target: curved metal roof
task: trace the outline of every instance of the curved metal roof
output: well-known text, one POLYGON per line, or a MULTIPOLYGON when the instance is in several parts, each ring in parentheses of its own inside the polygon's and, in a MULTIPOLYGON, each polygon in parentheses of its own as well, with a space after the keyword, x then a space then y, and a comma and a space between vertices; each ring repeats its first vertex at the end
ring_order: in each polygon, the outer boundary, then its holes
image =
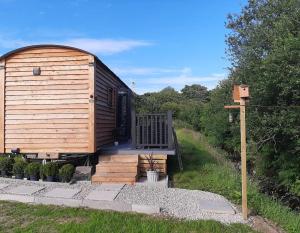
POLYGON ((115 77, 124 85, 129 89, 130 89, 115 73, 111 70, 95 55, 85 50, 84 50, 74 47, 64 45, 48 44, 41 44, 37 45, 32 45, 19 48, 6 53, 4 55, 0 56, 0 60, 5 59, 14 54, 20 52, 31 49, 40 48, 50 47, 54 47, 68 49, 74 50, 88 54, 94 56, 97 61, 109 72, 115 77))

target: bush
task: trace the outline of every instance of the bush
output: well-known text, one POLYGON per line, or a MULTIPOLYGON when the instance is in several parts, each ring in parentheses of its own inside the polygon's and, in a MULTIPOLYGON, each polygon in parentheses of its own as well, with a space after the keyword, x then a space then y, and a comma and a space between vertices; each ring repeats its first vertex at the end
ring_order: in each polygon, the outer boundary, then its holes
POLYGON ((0 171, 9 172, 12 170, 13 163, 13 159, 8 157, 0 157, 0 171))
POLYGON ((58 164, 53 162, 49 162, 42 166, 42 172, 44 176, 49 177, 56 177, 58 172, 58 164))
POLYGON ((75 167, 71 164, 66 164, 62 166, 59 170, 59 176, 62 182, 70 182, 71 179, 74 173, 75 169, 75 167))
POLYGON ((13 174, 17 176, 24 176, 24 172, 27 165, 27 161, 26 163, 23 159, 19 159, 14 161, 16 162, 13 164, 13 174))
POLYGON ((32 162, 34 163, 29 163, 25 169, 25 171, 26 175, 38 177, 39 176, 40 168, 40 164, 36 162, 32 162))

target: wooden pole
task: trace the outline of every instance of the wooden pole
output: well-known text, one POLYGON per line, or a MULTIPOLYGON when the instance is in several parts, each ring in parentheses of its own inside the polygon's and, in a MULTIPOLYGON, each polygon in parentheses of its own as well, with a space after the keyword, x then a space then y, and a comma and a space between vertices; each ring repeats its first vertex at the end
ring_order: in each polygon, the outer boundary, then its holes
POLYGON ((241 144, 241 163, 242 183, 242 212, 244 220, 248 219, 247 218, 247 211, 248 213, 247 206, 247 174, 246 155, 246 117, 245 106, 246 100, 243 98, 241 98, 240 101, 240 124, 241 144))

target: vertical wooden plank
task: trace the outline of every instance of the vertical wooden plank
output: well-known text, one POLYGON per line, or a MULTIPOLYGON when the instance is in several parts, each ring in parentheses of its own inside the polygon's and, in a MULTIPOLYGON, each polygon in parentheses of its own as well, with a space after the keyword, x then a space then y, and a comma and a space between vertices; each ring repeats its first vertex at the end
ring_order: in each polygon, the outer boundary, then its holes
POLYGON ((89 142, 88 140, 89 151, 90 153, 94 153, 96 152, 95 133, 95 64, 96 66, 94 56, 90 55, 89 58, 89 96, 86 98, 89 98, 89 142))
POLYGON ((244 98, 241 98, 240 101, 240 121, 241 141, 241 162, 242 182, 242 211, 243 217, 246 221, 247 217, 247 211, 248 213, 247 206, 247 176, 246 157, 246 123, 245 102, 246 102, 244 98))
POLYGON ((5 133, 5 111, 5 73, 5 61, 3 60, 1 61, 0 62, 0 153, 4 153, 5 151, 5 144, 4 146, 5 137, 4 133, 5 133))
POLYGON ((171 149, 172 149, 173 145, 172 136, 172 112, 170 111, 167 112, 168 130, 168 148, 171 149))
POLYGON ((160 145, 164 144, 162 142, 162 129, 163 117, 161 114, 159 118, 159 125, 160 129, 159 133, 160 131, 159 135, 160 133, 159 143, 160 145))

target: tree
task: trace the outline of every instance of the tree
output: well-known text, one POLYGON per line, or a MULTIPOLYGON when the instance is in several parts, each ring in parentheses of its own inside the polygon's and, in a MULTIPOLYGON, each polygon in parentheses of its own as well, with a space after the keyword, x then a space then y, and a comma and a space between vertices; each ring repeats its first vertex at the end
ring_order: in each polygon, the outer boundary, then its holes
POLYGON ((204 102, 208 100, 208 93, 207 87, 198 84, 194 84, 189 86, 188 85, 184 85, 186 86, 181 90, 183 96, 188 99, 193 99, 199 101, 204 102))

